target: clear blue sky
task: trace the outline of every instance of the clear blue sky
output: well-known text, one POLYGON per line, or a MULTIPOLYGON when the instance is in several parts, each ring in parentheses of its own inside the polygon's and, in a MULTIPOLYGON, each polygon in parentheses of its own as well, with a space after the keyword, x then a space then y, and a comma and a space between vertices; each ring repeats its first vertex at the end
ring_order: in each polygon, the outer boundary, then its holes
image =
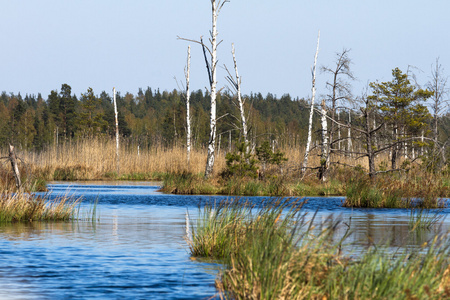
MULTIPOLYGON (((182 80, 188 42, 177 40, 177 36, 196 39, 202 35, 207 37, 211 26, 211 5, 209 0, 38 0, 0 0, 0 91, 25 94, 42 93, 45 99, 52 89, 60 90, 62 82, 71 85, 74 93, 81 95, 91 86, 97 95, 104 90, 110 93, 113 85, 123 94, 127 92, 136 93, 140 87, 150 87, 168 91, 178 87, 173 76, 182 80)), ((450 1, 386 0, 369 1, 359 0, 321 0, 311 1, 289 0, 232 0, 224 6, 218 22, 219 38, 223 40, 218 52, 219 65, 227 64, 232 69, 231 43, 235 43, 237 60, 242 82, 243 93, 260 92, 264 95, 270 92, 279 96, 288 93, 295 97, 309 97, 311 93, 311 68, 313 63, 317 34, 320 28, 321 35, 318 65, 332 65, 335 53, 350 47, 354 74, 359 80, 353 84, 355 94, 360 94, 367 82, 391 80, 391 70, 396 67, 406 71, 409 65, 414 66, 422 85, 428 80, 431 66, 439 55, 443 68, 450 74, 450 1)), ((191 89, 204 89, 208 84, 201 47, 192 43, 191 89)), ((326 94, 325 83, 328 76, 318 73, 317 94, 326 94)), ((218 86, 226 85, 224 70, 219 69, 218 86)))

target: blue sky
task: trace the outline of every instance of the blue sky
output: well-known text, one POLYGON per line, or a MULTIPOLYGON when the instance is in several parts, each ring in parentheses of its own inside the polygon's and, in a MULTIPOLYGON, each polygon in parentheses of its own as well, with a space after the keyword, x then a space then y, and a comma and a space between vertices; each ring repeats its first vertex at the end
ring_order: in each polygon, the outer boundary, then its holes
MULTIPOLYGON (((78 96, 91 86, 97 95, 104 90, 110 94, 113 86, 123 94, 127 92, 135 93, 141 88, 149 87, 170 90, 178 87, 174 77, 182 81, 188 42, 177 40, 177 36, 196 39, 202 35, 207 37, 211 26, 211 5, 209 0, 52 0, 0 0, 0 35, 2 43, 0 50, 0 91, 25 94, 42 93, 45 99, 52 89, 59 89, 64 82, 70 85, 78 96)), ((232 68, 231 43, 235 45, 243 93, 260 92, 264 95, 270 92, 279 96, 288 93, 295 97, 309 97, 311 93, 311 68, 313 63, 318 29, 321 33, 318 65, 332 66, 336 52, 349 47, 353 71, 358 80, 353 83, 354 94, 359 95, 366 84, 374 80, 387 81, 391 79, 391 70, 396 67, 406 71, 409 66, 413 66, 420 83, 425 84, 429 76, 431 67, 437 57, 450 75, 450 17, 450 1, 386 0, 369 1, 353 0, 320 0, 310 1, 288 0, 277 1, 261 0, 232 0, 223 7, 218 23, 219 38, 223 40, 218 52, 219 64, 232 68)), ((204 89, 208 84, 203 58, 200 46, 191 43, 192 49, 191 90, 204 89)), ((325 83, 330 77, 318 72, 317 94, 326 94, 325 83)), ((225 86, 225 72, 221 67, 218 77, 218 86, 225 86)))

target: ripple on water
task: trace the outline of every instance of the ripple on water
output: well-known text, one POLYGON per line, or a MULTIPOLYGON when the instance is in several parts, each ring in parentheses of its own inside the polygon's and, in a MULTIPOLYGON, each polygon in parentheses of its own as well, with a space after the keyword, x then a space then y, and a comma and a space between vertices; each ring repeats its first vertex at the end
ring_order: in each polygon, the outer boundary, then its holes
MULTIPOLYGON (((187 209, 195 220, 198 205, 212 203, 228 197, 167 195, 158 192, 159 186, 139 184, 131 185, 76 183, 72 184, 53 184, 49 186, 52 192, 49 197, 61 195, 70 195, 84 198, 81 210, 88 210, 96 200, 100 221, 56 222, 4 225, 0 226, 0 299, 109 299, 113 298, 136 299, 207 299, 216 293, 214 283, 219 266, 212 263, 190 260, 187 248, 183 238, 185 213, 187 209)), ((341 219, 352 226, 354 233, 349 242, 361 245, 385 239, 393 246, 418 245, 435 233, 431 231, 411 240, 404 240, 408 235, 409 212, 404 210, 370 210, 341 208, 342 197, 323 198, 311 197, 303 208, 311 216, 317 211, 316 221, 320 223, 330 218, 341 219)), ((247 199, 256 204, 261 203, 263 197, 252 197, 247 199)), ((345 234, 345 227, 337 232, 337 236, 345 234)))

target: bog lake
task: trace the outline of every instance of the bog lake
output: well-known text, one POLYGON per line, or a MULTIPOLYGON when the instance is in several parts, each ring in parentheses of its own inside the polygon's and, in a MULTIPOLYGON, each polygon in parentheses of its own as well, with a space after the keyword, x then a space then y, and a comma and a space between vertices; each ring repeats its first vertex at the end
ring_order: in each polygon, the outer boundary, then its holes
MULTIPOLYGON (((65 222, 41 222, 0 225, 0 299, 206 299, 217 297, 214 282, 221 267, 220 263, 191 258, 185 239, 185 217, 187 210, 193 221, 198 215, 199 207, 207 203, 214 203, 231 197, 218 196, 176 195, 159 193, 157 183, 132 182, 70 183, 49 184, 49 198, 64 195, 84 198, 80 208, 80 220, 65 222), (89 219, 89 213, 93 208, 96 202, 96 220, 89 219)), ((316 214, 313 222, 320 223, 330 219, 341 220, 344 226, 335 233, 341 236, 349 225, 353 231, 347 242, 356 251, 372 244, 386 244, 393 251, 406 250, 411 247, 419 247, 439 233, 448 232, 450 219, 444 217, 450 213, 448 208, 434 211, 428 214, 442 216, 441 220, 430 228, 411 234, 410 226, 411 210, 391 209, 353 209, 341 207, 344 197, 309 197, 302 210, 311 217, 316 214)), ((261 203, 263 197, 245 197, 246 202, 261 203)))

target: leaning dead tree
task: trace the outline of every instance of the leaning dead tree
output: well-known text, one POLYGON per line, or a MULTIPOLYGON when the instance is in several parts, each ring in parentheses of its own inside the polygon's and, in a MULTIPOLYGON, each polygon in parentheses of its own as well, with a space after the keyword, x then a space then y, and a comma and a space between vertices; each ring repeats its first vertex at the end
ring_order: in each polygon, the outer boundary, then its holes
POLYGON ((317 60, 319 49, 320 31, 319 30, 317 41, 317 46, 314 61, 314 65, 312 71, 312 90, 311 107, 309 119, 308 134, 307 141, 302 168, 302 174, 306 171, 311 143, 312 137, 312 126, 314 110, 314 106, 316 89, 315 85, 316 77, 316 68, 317 60))
POLYGON ((15 180, 17 190, 23 189, 22 188, 22 186, 21 177, 18 165, 18 160, 22 161, 23 162, 20 158, 17 157, 15 152, 15 148, 13 145, 9 144, 9 152, 8 156, 2 157, 1 156, 0 160, 5 160, 9 161, 11 166, 13 175, 15 180))
POLYGON ((225 3, 229 2, 229 0, 211 0, 212 14, 212 29, 210 38, 209 40, 211 45, 210 49, 203 41, 201 36, 200 41, 187 39, 178 37, 180 39, 190 41, 201 45, 202 47, 206 65, 210 86, 210 98, 211 102, 210 121, 210 132, 208 144, 208 151, 205 169, 205 178, 208 178, 212 174, 214 165, 215 157, 216 129, 216 124, 217 120, 216 111, 217 81, 217 48, 220 43, 217 39, 218 35, 217 26, 217 20, 221 10, 225 3), (207 58, 209 53, 209 59, 207 58))
POLYGON ((19 190, 22 184, 21 181, 20 174, 17 161, 18 159, 15 152, 14 146, 10 144, 9 147, 9 158, 13 172, 16 183, 17 190, 18 188, 19 190))
POLYGON ((249 153, 249 147, 248 132, 246 119, 244 109, 244 101, 241 94, 241 77, 239 76, 236 57, 235 52, 234 44, 232 44, 232 51, 235 73, 234 78, 226 67, 225 68, 228 74, 227 79, 235 91, 237 99, 237 105, 239 109, 240 115, 241 126, 240 126, 245 145, 246 145, 246 153, 249 153))

